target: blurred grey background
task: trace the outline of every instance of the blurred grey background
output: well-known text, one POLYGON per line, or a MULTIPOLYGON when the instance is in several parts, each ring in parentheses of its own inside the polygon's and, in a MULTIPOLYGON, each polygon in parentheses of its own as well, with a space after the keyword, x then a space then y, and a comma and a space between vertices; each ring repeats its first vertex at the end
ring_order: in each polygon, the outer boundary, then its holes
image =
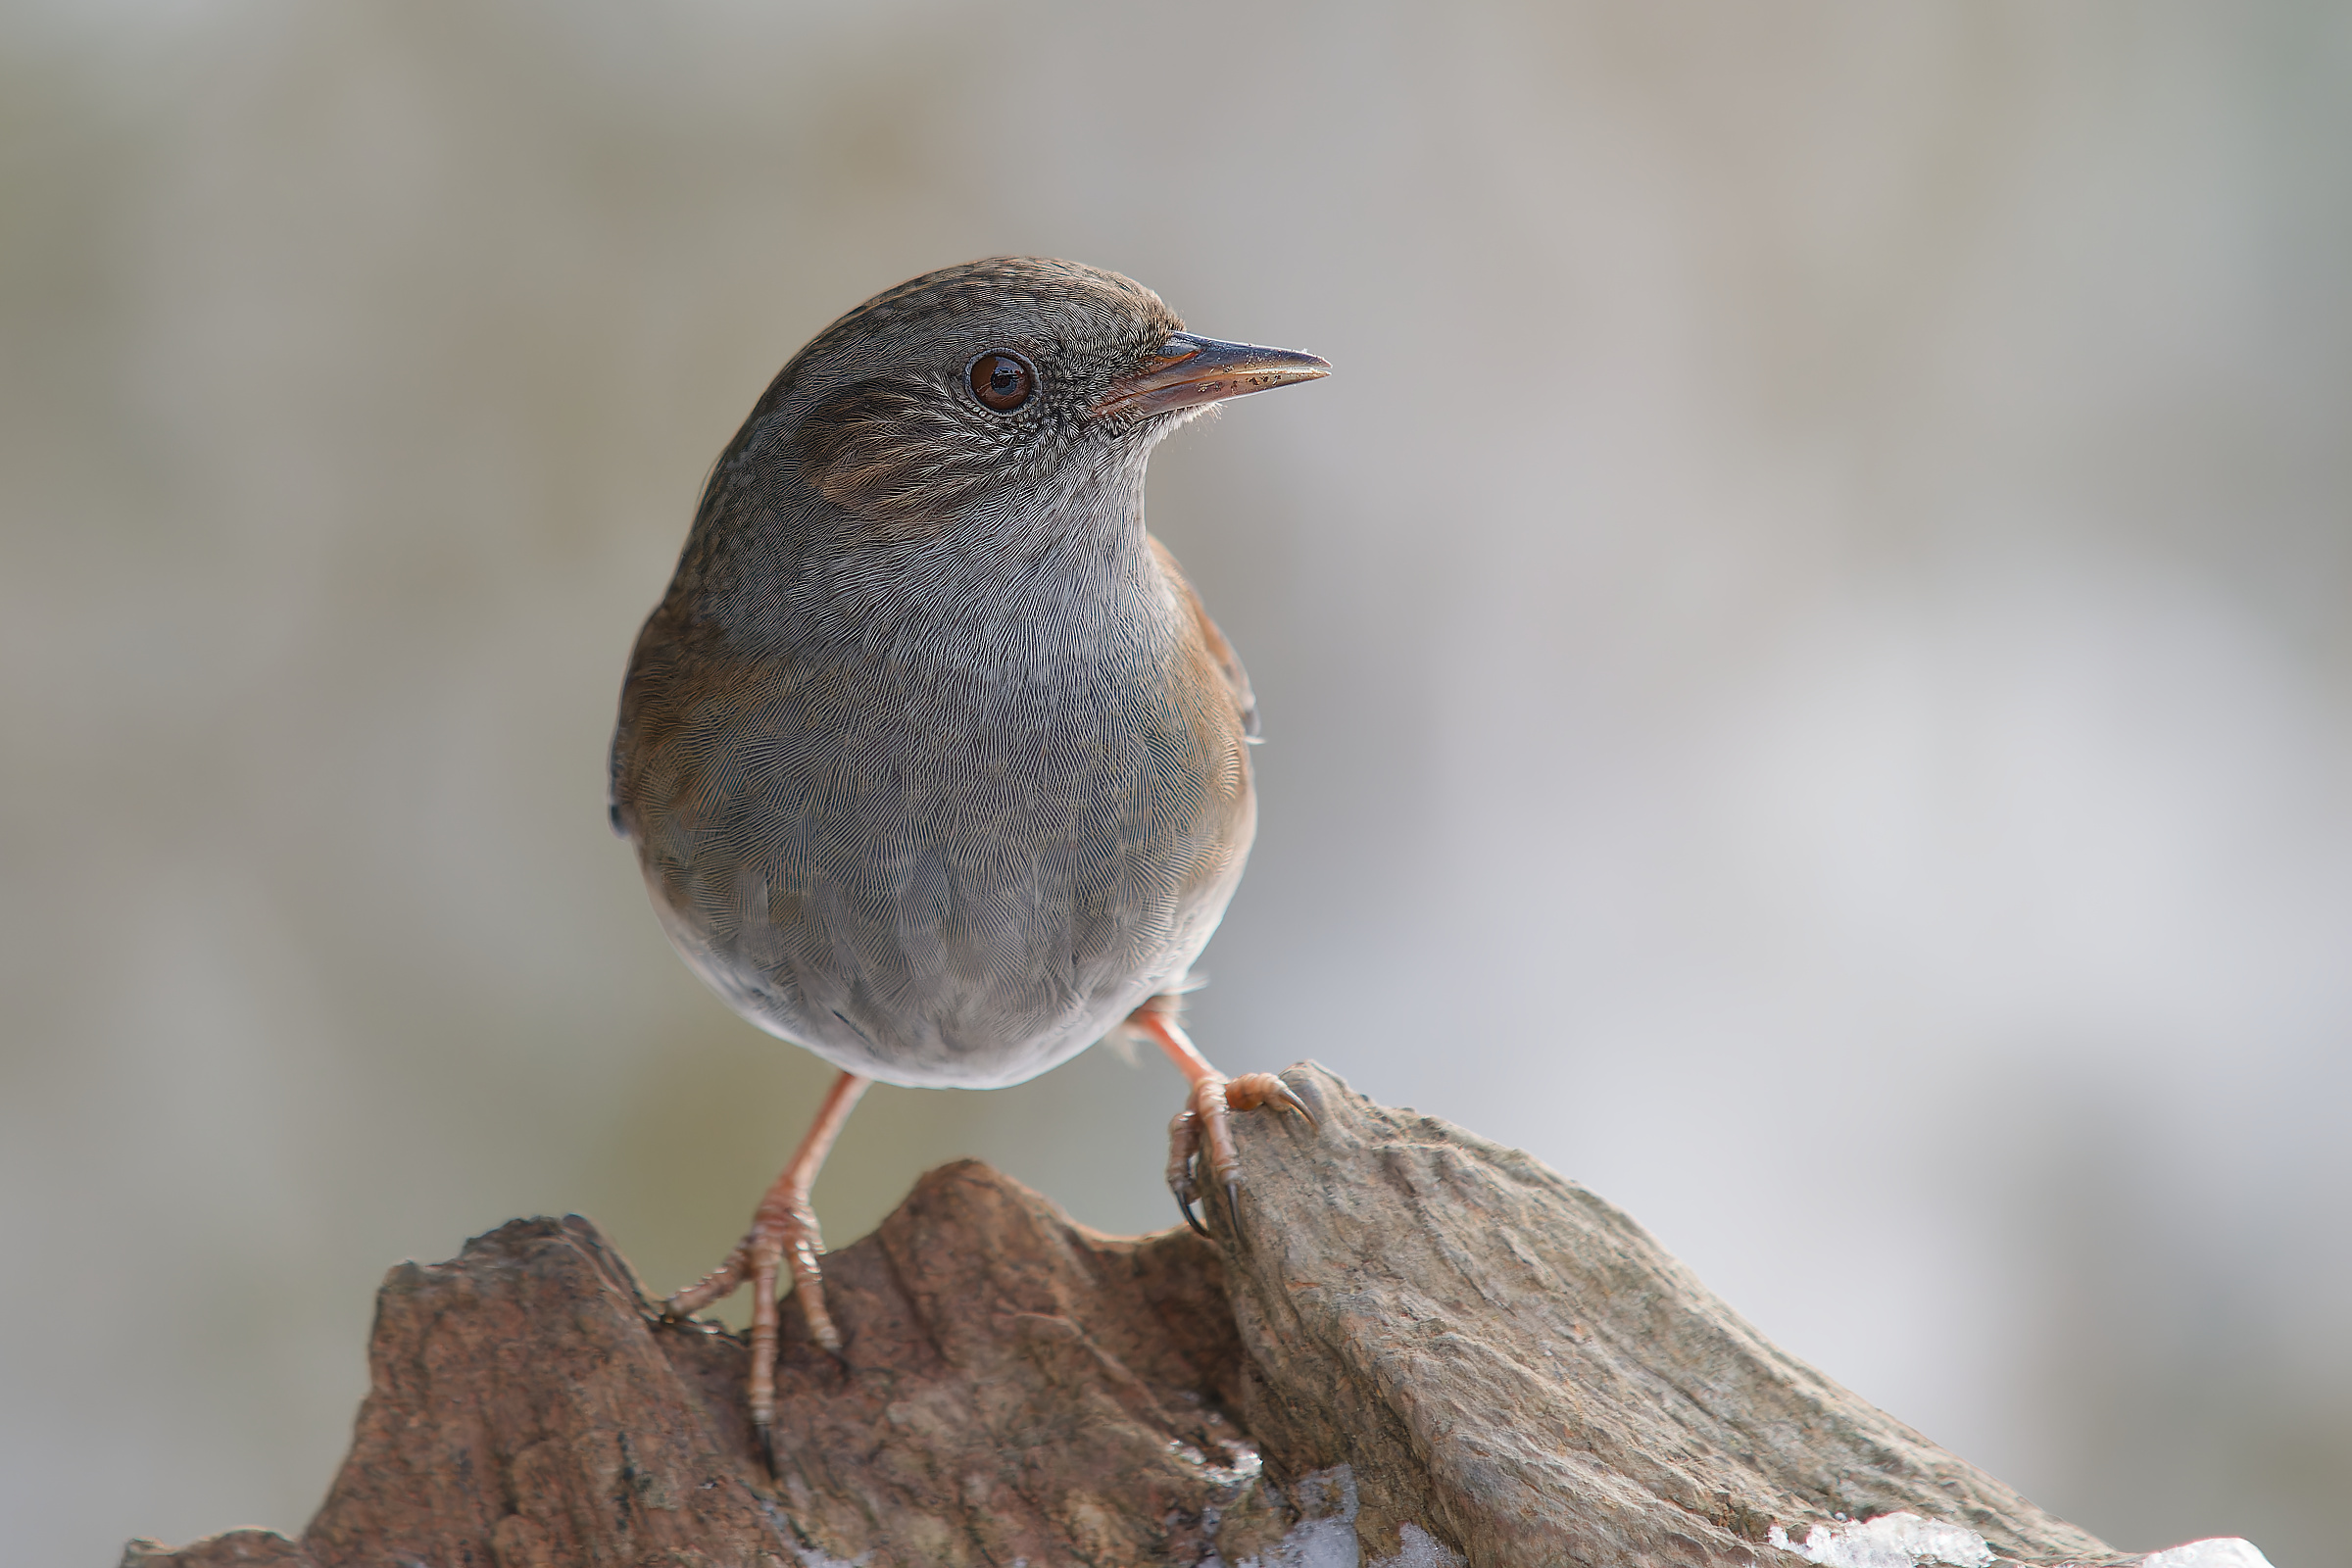
MULTIPOLYGON (((605 747, 626 647, 663 584, 707 466, 779 364, 841 310, 919 270, 998 251, 1066 254, 1143 278, 1203 331, 1322 352, 1339 375, 1188 429, 1153 464, 1151 514, 1250 663, 1269 725, 1254 868, 1209 956, 1197 1034, 1233 1070, 1318 1056, 1363 1089, 1522 1146, 1627 1206, 1770 1336, 2044 1504, 2128 1547, 2243 1533, 2284 1567, 2342 1561, 2352 1465, 2352 9, 2324 2, 1180 7, 38 0, 0 11, 0 1555, 24 1564, 110 1563, 123 1539, 305 1522, 346 1444, 380 1272, 531 1211, 591 1213, 663 1290, 712 1264, 798 1136, 827 1073, 730 1016, 668 953, 602 803, 605 747)), ((1115 1231, 1172 1223, 1157 1152, 1178 1079, 1101 1051, 1017 1091, 870 1095, 817 1191, 835 1244, 860 1236, 931 1163, 979 1153, 1115 1231)))

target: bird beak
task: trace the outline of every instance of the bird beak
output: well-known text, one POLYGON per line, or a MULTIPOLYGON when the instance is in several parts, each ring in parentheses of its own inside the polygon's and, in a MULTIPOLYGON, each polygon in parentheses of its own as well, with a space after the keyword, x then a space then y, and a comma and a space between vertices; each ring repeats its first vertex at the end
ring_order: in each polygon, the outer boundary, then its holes
POLYGON ((1319 357, 1295 351, 1215 340, 1181 332, 1172 334, 1136 371, 1112 381, 1089 409, 1092 416, 1121 415, 1142 416, 1206 405, 1330 374, 1331 365, 1319 357))

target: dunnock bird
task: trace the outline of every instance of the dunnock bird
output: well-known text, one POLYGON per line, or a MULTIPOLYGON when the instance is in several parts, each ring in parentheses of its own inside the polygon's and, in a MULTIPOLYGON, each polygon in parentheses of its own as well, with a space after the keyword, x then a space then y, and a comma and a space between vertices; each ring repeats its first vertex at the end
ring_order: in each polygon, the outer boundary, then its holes
POLYGON ((662 923, 687 962, 745 1018, 841 1068, 809 1131, 723 1266, 666 1303, 684 1316, 749 1283, 755 1288, 751 1409, 764 1449, 772 1415, 779 1268, 787 1261, 812 1339, 839 1349, 821 1293, 810 1185, 867 1082, 993 1089, 1041 1074, 1120 1026, 1156 1041, 1192 1083, 1172 1128, 1169 1181, 1193 1225, 1197 1154, 1232 1199, 1240 1180, 1227 1110, 1305 1106, 1270 1073, 1226 1080, 1179 1028, 1175 1001, 1240 879, 1255 821, 1249 753, 1256 713, 1243 666, 1143 517, 1146 463, 1156 442, 1211 404, 1329 373, 1315 356, 1197 337, 1152 291, 1120 275, 1058 260, 1003 257, 929 273, 873 298, 827 328, 781 370, 714 467, 669 589, 634 646, 611 758, 612 821, 635 846, 662 923))

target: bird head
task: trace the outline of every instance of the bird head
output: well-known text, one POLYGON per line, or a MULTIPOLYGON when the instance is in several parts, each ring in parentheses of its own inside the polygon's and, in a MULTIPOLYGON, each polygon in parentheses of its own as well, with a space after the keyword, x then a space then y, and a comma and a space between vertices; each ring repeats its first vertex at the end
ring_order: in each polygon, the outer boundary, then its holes
POLYGON ((1050 258, 996 258, 931 272, 869 300, 821 332, 778 376, 714 475, 714 491, 737 471, 748 478, 780 464, 832 508, 885 533, 936 534, 961 523, 1098 514, 1091 498, 1139 489, 1151 446, 1185 420, 1223 400, 1329 374, 1328 363, 1310 355, 1192 335, 1152 291, 1116 273, 1050 258))

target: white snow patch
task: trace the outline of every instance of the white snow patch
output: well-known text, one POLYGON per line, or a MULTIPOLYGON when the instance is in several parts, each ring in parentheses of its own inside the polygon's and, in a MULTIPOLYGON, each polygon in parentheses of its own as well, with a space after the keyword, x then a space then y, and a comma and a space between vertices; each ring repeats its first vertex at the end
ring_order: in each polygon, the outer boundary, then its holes
POLYGON ((819 1549, 788 1542, 789 1547, 800 1560, 804 1568, 865 1568, 869 1553, 860 1553, 856 1559, 846 1560, 835 1557, 819 1549))
MULTIPOLYGON (((1353 1524, 1359 1511, 1358 1494, 1351 1467, 1342 1464, 1298 1478, 1289 1489, 1291 1501, 1304 1517, 1267 1554, 1240 1559, 1230 1568, 1464 1568, 1464 1559, 1419 1527, 1409 1522, 1399 1525, 1400 1552, 1363 1564, 1353 1524)), ((1220 1560, 1211 1556, 1200 1568, 1216 1568, 1220 1560)))
POLYGON ((1289 1489, 1291 1501, 1305 1518, 1266 1553, 1238 1560, 1231 1568, 1359 1568, 1360 1558, 1353 1524, 1359 1508, 1358 1494, 1350 1466, 1343 1464, 1300 1477, 1289 1489))
POLYGON ((1865 1521, 1833 1526, 1814 1524, 1801 1544, 1792 1544, 1781 1525, 1770 1528, 1769 1544, 1827 1568, 1914 1568, 1923 1563, 1950 1564, 1957 1568, 1989 1568, 1996 1558, 1982 1536, 1964 1528, 1903 1511, 1865 1521))
POLYGON ((1368 1568, 1463 1568, 1465 1559, 1410 1522, 1399 1525, 1401 1548, 1396 1555, 1376 1559, 1368 1568))
POLYGON ((1262 1558, 1245 1558, 1234 1568, 1359 1568, 1360 1557, 1353 1523, 1335 1519, 1305 1521, 1288 1533, 1282 1541, 1262 1558))
POLYGON ((2265 1555, 2248 1541, 2238 1538, 2214 1538, 2192 1542, 2151 1553, 2142 1559, 2140 1568, 2272 1568, 2265 1555))

